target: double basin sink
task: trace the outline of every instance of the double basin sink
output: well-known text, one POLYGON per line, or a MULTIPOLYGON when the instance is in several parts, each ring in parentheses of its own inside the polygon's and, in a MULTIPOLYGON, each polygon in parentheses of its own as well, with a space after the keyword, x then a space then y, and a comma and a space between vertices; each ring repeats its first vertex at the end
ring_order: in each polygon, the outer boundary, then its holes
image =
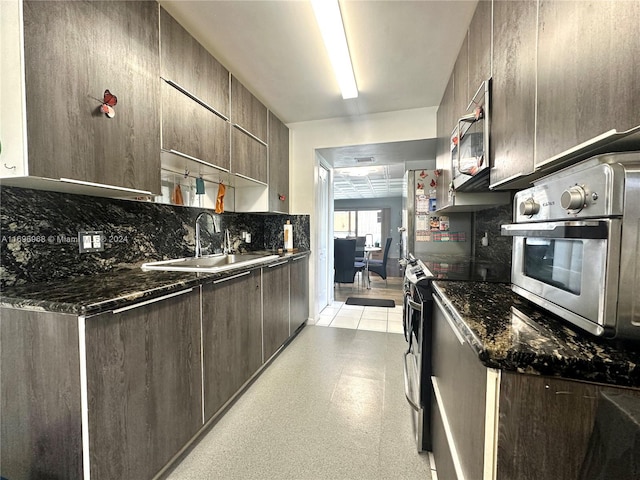
POLYGON ((280 255, 272 254, 218 254, 199 257, 188 257, 176 259, 145 263, 140 267, 146 271, 152 270, 213 273, 238 268, 276 259, 280 255))

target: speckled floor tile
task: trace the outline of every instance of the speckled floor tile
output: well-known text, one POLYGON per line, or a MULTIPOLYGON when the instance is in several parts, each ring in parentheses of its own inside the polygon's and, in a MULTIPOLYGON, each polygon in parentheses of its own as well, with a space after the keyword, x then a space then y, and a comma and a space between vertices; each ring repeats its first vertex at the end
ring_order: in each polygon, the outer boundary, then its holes
POLYGON ((256 479, 352 480, 361 479, 374 480, 383 479, 430 480, 431 472, 428 456, 417 453, 413 435, 410 409, 404 397, 401 360, 406 344, 401 336, 367 331, 307 326, 247 390, 221 419, 198 443, 167 478, 171 480, 256 479))

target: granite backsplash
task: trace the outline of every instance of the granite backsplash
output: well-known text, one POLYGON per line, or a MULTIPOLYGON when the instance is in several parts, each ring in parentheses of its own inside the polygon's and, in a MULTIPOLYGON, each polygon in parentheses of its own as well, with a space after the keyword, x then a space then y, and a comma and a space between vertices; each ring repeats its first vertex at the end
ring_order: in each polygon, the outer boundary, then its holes
POLYGON ((195 244, 195 220, 199 213, 207 211, 214 216, 218 232, 211 233, 211 220, 208 229, 203 227, 202 244, 206 249, 203 253, 220 252, 225 228, 229 230, 231 242, 236 251, 273 250, 284 247, 283 226, 289 219, 293 225, 294 247, 304 251, 310 248, 310 215, 231 213, 215 214, 212 210, 139 201, 87 196, 3 186, 0 190, 0 287, 105 272, 121 266, 156 260, 193 256, 195 244), (79 254, 78 231, 103 231, 105 251, 79 254), (242 232, 251 233, 251 243, 244 242, 242 232))
POLYGON ((512 250, 512 237, 501 236, 501 225, 504 224, 512 223, 512 204, 499 206, 491 209, 477 211, 474 218, 475 224, 475 236, 474 240, 475 250, 475 259, 478 261, 485 261, 503 264, 511 264, 512 250), (482 246, 482 239, 486 232, 488 239, 488 246, 482 246))

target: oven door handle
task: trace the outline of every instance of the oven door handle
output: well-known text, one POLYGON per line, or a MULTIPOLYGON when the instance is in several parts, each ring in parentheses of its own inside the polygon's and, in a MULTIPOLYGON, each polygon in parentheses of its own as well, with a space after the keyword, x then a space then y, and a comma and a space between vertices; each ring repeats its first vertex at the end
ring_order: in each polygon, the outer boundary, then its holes
POLYGON ((420 412, 421 408, 418 404, 412 397, 409 384, 407 368, 407 356, 410 355, 410 352, 406 352, 404 355, 404 366, 403 370, 404 374, 404 384, 405 396, 407 400, 410 405, 416 412, 420 412))
POLYGON ((413 310, 417 311, 422 312, 422 304, 418 303, 417 303, 408 297, 406 299, 408 304, 411 308, 413 310))
POLYGON ((514 224, 501 225, 501 236, 519 236, 539 238, 580 239, 607 239, 609 235, 609 227, 607 221, 568 221, 564 222, 553 222, 514 224))

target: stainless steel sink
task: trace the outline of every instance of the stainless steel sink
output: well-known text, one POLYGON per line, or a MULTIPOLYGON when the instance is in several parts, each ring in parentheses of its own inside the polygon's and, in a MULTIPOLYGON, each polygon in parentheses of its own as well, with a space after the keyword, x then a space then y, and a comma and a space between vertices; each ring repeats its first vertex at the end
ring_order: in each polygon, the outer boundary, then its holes
POLYGON ((260 254, 218 254, 196 258, 194 257, 188 257, 163 261, 151 262, 143 264, 141 268, 145 270, 179 271, 192 272, 209 272, 213 273, 234 268, 238 268, 278 258, 278 255, 260 254))

